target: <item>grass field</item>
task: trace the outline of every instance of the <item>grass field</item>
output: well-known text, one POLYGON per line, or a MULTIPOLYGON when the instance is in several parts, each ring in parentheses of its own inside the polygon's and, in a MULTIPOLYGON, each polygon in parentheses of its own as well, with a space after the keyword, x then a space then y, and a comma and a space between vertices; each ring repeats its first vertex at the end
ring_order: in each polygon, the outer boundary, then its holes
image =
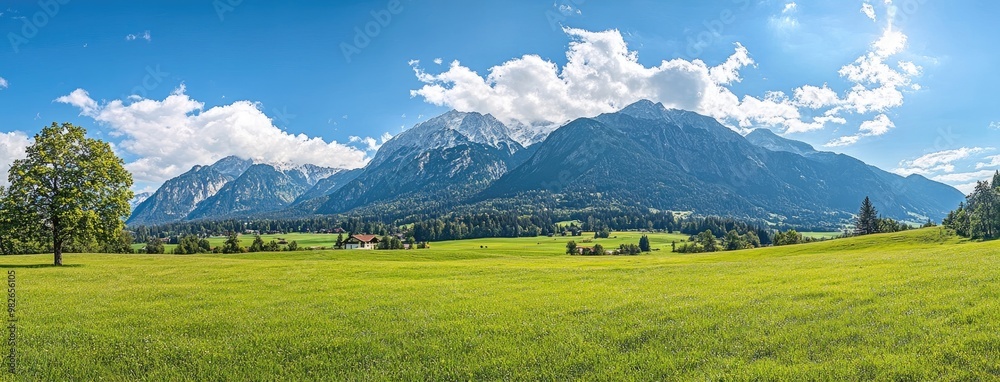
MULTIPOLYGON (((601 380, 751 380, 989 380, 1000 376, 1000 243, 967 243, 935 228, 787 247, 696 255, 673 255, 667 250, 636 257, 586 257, 561 255, 566 238, 490 239, 435 243, 426 251, 320 251, 226 255, 65 255, 66 268, 48 267, 52 256, 0 257, 0 268, 17 271, 17 374, 13 380, 400 380, 596 379, 601 380)), ((664 247, 673 238, 654 236, 653 247, 664 247)), ((634 237, 599 240, 605 246, 634 237)))
POLYGON ((843 232, 800 232, 804 238, 823 239, 833 239, 841 237, 843 234, 843 232))
MULTIPOLYGON (((573 240, 579 243, 586 239, 593 239, 594 232, 586 232, 581 237, 566 237, 558 236, 554 238, 545 237, 509 239, 511 238, 458 241, 444 244, 449 247, 455 246, 471 248, 492 243, 508 249, 514 248, 519 250, 528 249, 535 251, 543 251, 550 254, 565 250, 566 242, 573 240), (544 247, 537 247, 543 243, 544 247)), ((262 240, 266 243, 275 240, 284 239, 290 242, 296 241, 300 249, 315 248, 323 248, 332 249, 335 245, 338 234, 330 234, 288 233, 277 235, 261 235, 262 240)), ((642 234, 637 232, 613 232, 612 238, 596 240, 592 243, 600 243, 607 248, 610 244, 615 248, 624 243, 636 244, 642 234)), ((651 238, 651 243, 654 247, 658 244, 665 250, 669 251, 672 241, 687 241, 690 235, 676 234, 649 234, 651 238)), ((208 238, 212 247, 222 246, 226 239, 223 235, 208 238)), ((255 235, 240 235, 241 245, 248 246, 254 241, 255 235)), ((178 245, 174 244, 165 244, 165 252, 169 254, 178 245)), ((144 243, 133 244, 133 249, 141 249, 145 247, 144 243)))
MULTIPOLYGON (((313 247, 320 248, 324 247, 329 248, 334 248, 338 234, 321 234, 299 233, 287 233, 289 234, 271 235, 261 235, 262 240, 267 243, 273 240, 278 241, 284 239, 290 242, 295 240, 300 248, 306 248, 313 247)), ((211 247, 222 246, 227 238, 223 236, 208 237, 211 247)), ((248 246, 254 241, 255 235, 239 235, 242 246, 248 246)), ((177 244, 164 244, 166 253, 171 253, 177 244)), ((145 247, 145 243, 137 243, 132 245, 133 249, 141 249, 145 247)))

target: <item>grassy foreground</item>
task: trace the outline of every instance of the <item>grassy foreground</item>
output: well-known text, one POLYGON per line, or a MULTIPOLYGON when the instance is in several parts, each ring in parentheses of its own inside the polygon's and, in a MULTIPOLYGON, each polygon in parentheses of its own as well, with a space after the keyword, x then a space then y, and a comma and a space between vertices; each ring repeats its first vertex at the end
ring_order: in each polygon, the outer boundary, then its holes
POLYGON ((639 257, 573 257, 559 254, 567 238, 476 240, 434 244, 431 250, 381 252, 337 251, 227 255, 66 255, 66 268, 45 267, 51 256, 0 257, 0 268, 17 271, 18 372, 12 377, 0 368, 2 379, 25 380, 371 380, 596 379, 600 380, 703 379, 855 380, 860 379, 935 380, 1000 379, 1000 243, 967 243, 932 228, 916 231, 778 248, 698 255, 669 254, 669 238, 654 238, 663 251, 639 257))

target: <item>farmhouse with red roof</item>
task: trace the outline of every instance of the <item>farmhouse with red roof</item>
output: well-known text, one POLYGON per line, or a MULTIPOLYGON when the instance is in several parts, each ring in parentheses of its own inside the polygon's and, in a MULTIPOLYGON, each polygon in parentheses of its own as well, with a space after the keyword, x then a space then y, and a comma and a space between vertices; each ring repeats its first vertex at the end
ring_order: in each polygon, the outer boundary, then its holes
POLYGON ((379 240, 376 235, 351 235, 344 243, 344 249, 360 249, 371 250, 376 249, 379 240))

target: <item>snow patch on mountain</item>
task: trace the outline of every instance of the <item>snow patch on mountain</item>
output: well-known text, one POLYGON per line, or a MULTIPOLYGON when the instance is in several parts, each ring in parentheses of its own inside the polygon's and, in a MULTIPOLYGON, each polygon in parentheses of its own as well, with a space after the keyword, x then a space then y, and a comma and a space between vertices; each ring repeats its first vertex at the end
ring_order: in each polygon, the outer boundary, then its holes
POLYGON ((387 141, 373 159, 369 166, 376 166, 399 154, 403 154, 450 148, 466 143, 476 143, 513 153, 522 149, 523 145, 512 137, 516 134, 512 129, 489 114, 459 112, 454 110, 419 124, 387 141))

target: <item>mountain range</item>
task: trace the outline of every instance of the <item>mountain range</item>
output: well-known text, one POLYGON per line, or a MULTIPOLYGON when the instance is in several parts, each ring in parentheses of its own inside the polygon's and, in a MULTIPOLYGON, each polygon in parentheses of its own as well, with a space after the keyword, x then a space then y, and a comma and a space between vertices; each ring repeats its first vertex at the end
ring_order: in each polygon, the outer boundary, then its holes
POLYGON ((189 171, 164 183, 158 190, 135 207, 127 223, 131 225, 153 225, 188 220, 242 217, 281 209, 291 206, 303 195, 324 195, 331 187, 336 188, 338 181, 347 181, 342 177, 353 172, 349 170, 329 168, 311 165, 295 166, 276 164, 257 163, 252 160, 229 156, 209 166, 195 166, 189 171))
POLYGON ((410 214, 439 214, 458 209, 474 211, 502 205, 509 208, 579 211, 591 208, 631 208, 682 211, 791 224, 841 224, 852 217, 864 197, 869 196, 884 216, 909 221, 940 220, 965 197, 954 188, 916 175, 904 177, 881 170, 846 155, 818 151, 808 144, 780 137, 767 129, 757 129, 743 136, 714 119, 691 112, 669 109, 649 101, 640 101, 617 112, 574 120, 558 128, 509 126, 488 114, 452 111, 417 125, 386 142, 365 167, 351 170, 261 163, 228 156, 211 166, 197 166, 168 182, 134 209, 129 225, 147 225, 190 220, 247 217, 295 218, 324 214, 352 214, 401 217, 410 214))

